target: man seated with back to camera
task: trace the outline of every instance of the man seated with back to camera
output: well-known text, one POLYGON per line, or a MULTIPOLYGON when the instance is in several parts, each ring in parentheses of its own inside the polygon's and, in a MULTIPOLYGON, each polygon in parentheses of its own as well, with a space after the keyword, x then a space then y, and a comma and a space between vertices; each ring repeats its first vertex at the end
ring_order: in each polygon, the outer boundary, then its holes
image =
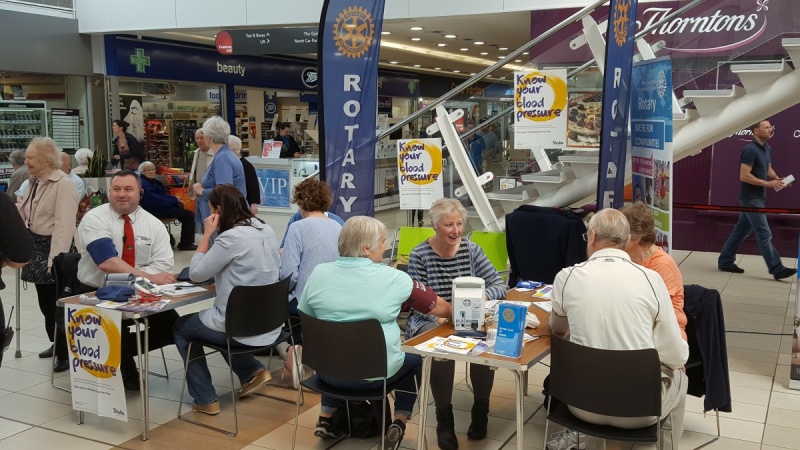
MULTIPOLYGON (((106 274, 128 273, 145 278, 156 284, 166 284, 175 282, 173 253, 166 228, 161 221, 140 207, 142 191, 141 180, 135 172, 125 169, 111 176, 109 193, 109 203, 94 208, 85 215, 78 228, 81 256, 78 268, 78 280, 91 288, 103 287, 106 274)), ((133 358, 137 354, 135 334, 130 332, 124 320, 122 334, 122 356, 120 368, 125 388, 131 390, 139 390, 139 374, 133 358)), ((173 342, 172 327, 179 315, 173 310, 149 316, 150 342, 173 342)))
MULTIPOLYGON (((610 350, 634 350, 656 348, 661 362, 662 382, 661 419, 668 417, 662 427, 662 449, 677 448, 683 429, 683 419, 688 381, 683 367, 689 355, 688 345, 681 334, 667 287, 658 272, 636 265, 625 251, 630 238, 629 222, 621 212, 608 208, 600 211, 590 220, 587 233, 588 261, 560 270, 553 283, 551 329, 555 335, 569 335, 570 341, 587 347, 610 350)), ((619 417, 600 415, 569 406, 570 411, 580 419, 591 423, 629 429, 643 428, 655 423, 655 417, 619 417)), ((565 430, 546 445, 548 450, 576 448, 578 434, 571 430, 565 430)), ((582 434, 580 440, 601 449, 606 447, 603 439, 586 440, 582 434)))

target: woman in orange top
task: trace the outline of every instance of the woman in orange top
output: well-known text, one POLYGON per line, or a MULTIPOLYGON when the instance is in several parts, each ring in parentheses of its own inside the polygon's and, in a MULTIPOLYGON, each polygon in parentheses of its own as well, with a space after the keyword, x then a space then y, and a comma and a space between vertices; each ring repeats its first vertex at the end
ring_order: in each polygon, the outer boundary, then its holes
POLYGON ((674 259, 662 249, 655 244, 656 236, 653 217, 647 206, 640 202, 636 202, 632 205, 626 206, 620 209, 630 223, 631 238, 625 250, 634 262, 655 271, 660 275, 667 287, 670 295, 675 313, 683 338, 687 339, 685 329, 687 322, 687 318, 684 312, 684 286, 681 273, 674 259))

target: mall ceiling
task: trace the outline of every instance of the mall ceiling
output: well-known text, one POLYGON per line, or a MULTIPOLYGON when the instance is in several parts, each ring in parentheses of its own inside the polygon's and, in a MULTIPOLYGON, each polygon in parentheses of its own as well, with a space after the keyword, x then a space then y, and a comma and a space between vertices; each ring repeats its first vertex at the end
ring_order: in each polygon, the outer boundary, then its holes
MULTIPOLYGON (((380 59, 381 67, 399 70, 435 74, 451 77, 467 77, 489 66, 530 40, 530 12, 516 12, 510 13, 434 18, 391 20, 384 22, 380 59)), ((190 42, 214 46, 214 37, 219 30, 203 29, 177 32, 160 32, 156 31, 142 32, 141 36, 190 42)), ((514 69, 510 68, 494 74, 499 77, 507 74, 514 69)), ((516 64, 527 63, 527 56, 522 55, 516 64)), ((304 54, 298 56, 316 59, 316 54, 304 54)), ((263 29, 267 28, 243 27, 238 29, 263 29)))

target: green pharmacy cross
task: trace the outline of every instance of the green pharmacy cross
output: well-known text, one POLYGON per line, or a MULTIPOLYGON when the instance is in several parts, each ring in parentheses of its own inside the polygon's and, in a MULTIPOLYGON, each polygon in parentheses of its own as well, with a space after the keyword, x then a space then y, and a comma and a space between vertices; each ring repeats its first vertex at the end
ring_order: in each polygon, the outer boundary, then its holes
POLYGON ((136 73, 145 73, 146 67, 150 66, 150 57, 144 55, 144 49, 140 48, 135 48, 135 55, 130 55, 130 64, 136 66, 136 73))

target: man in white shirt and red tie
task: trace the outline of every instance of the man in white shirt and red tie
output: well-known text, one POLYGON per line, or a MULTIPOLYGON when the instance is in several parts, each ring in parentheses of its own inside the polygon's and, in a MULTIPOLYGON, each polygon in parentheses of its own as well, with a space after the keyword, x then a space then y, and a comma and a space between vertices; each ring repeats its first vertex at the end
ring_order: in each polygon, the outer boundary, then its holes
MULTIPOLYGON (((162 222, 139 206, 142 192, 140 177, 131 170, 123 170, 112 176, 108 193, 109 203, 93 208, 83 218, 78 228, 81 256, 78 268, 78 280, 87 286, 98 288, 103 286, 107 274, 128 273, 145 278, 156 284, 175 283, 173 254, 167 231, 162 222)), ((135 335, 123 325, 121 371, 126 389, 138 390, 139 384, 138 372, 135 365, 136 346, 135 335)), ((149 317, 150 342, 161 342, 172 337, 172 326, 178 315, 172 310, 149 317)))

